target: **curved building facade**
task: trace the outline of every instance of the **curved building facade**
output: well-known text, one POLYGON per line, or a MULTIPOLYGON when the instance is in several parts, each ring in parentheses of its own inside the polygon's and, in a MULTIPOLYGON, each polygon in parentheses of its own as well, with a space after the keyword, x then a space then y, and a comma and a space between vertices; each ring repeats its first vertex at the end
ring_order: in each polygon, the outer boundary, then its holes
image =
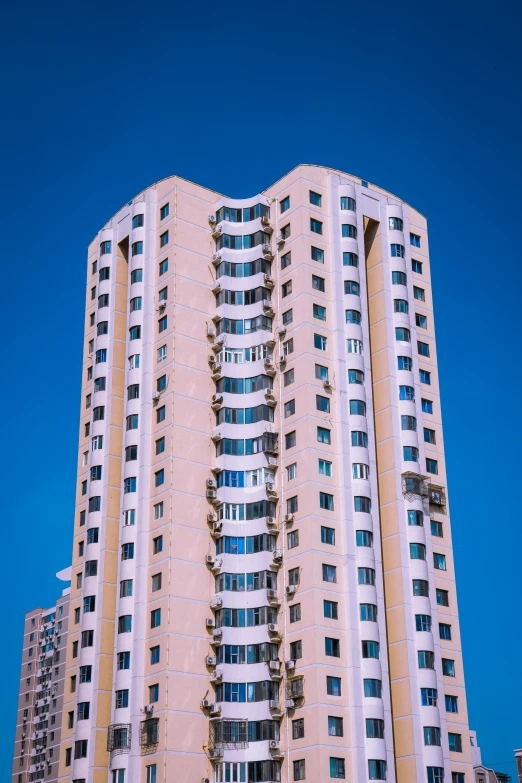
MULTIPOLYGON (((406 203, 374 185, 333 169, 301 164, 262 194, 242 200, 228 198, 175 176, 165 179, 139 194, 106 224, 89 246, 78 478, 58 780, 80 783, 250 783, 338 779, 408 783, 471 783, 473 777, 447 496, 426 219, 406 203)), ((28 768, 19 783, 40 779, 28 768)))

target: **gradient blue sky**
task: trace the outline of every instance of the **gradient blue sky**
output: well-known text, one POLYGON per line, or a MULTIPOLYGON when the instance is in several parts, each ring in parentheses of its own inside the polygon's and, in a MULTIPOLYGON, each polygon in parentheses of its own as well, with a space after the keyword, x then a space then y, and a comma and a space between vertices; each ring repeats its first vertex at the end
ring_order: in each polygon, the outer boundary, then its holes
POLYGON ((514 775, 513 748, 522 745, 521 529, 518 475, 521 373, 520 126, 520 4, 498 0, 496 4, 458 0, 434 2, 310 2, 218 3, 134 2, 28 3, 4 5, 2 20, 2 250, 4 358, 2 448, 4 599, 4 700, 0 779, 10 776, 23 614, 36 605, 51 605, 60 587, 53 573, 69 564, 77 448, 86 248, 96 231, 124 203, 154 181, 175 173, 234 197, 253 196, 300 162, 328 165, 363 177, 399 195, 428 216, 453 528, 471 726, 477 729, 485 763, 514 775))

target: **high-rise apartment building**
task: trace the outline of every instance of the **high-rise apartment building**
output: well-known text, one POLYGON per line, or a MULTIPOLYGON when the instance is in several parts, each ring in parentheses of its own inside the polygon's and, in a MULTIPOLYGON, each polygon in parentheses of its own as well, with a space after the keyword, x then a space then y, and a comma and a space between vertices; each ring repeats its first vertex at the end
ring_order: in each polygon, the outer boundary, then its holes
POLYGON ((473 777, 447 495, 426 221, 419 212, 383 189, 339 171, 302 164, 257 197, 234 200, 174 176, 157 183, 128 203, 104 226, 89 247, 79 455, 59 780, 77 783, 255 783, 266 781, 385 780, 400 783, 472 783, 473 777))

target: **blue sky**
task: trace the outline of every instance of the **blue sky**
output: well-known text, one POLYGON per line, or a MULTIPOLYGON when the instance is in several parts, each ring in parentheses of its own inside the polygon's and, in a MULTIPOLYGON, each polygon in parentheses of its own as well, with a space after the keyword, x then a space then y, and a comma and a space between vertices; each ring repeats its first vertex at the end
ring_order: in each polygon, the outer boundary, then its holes
POLYGON ((520 4, 499 2, 355 2, 213 3, 132 2, 28 3, 7 5, 3 10, 2 88, 2 273, 4 282, 3 481, 4 584, 10 587, 4 605, 6 681, 0 738, 3 780, 10 774, 23 614, 37 604, 51 605, 60 587, 53 573, 70 563, 78 426, 86 248, 95 232, 124 203, 154 181, 175 173, 237 198, 254 195, 301 161, 326 165, 364 177, 407 200, 428 216, 451 508, 471 726, 477 730, 485 762, 514 775, 513 748, 522 745, 521 591, 521 531, 517 474, 520 436, 520 179, 520 4))

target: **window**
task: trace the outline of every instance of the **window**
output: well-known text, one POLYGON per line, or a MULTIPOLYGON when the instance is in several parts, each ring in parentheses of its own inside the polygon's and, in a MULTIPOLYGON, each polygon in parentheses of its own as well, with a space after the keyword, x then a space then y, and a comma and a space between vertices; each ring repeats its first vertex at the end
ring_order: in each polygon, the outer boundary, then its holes
POLYGON ((293 660, 302 659, 302 644, 301 640, 297 640, 290 643, 290 659, 293 660))
POLYGON ((289 449, 295 446, 296 444, 296 433, 297 432, 293 431, 286 434, 285 435, 285 449, 289 449))
POLYGON ((414 393, 414 388, 410 386, 404 385, 399 385, 399 396, 400 400, 407 400, 414 401, 415 398, 414 393))
POLYGON ((289 619, 290 623, 294 623, 300 621, 301 617, 301 604, 295 604, 289 607, 289 619))
POLYGON ((326 564, 322 564, 322 577, 323 581, 331 583, 337 583, 336 566, 326 564))
POLYGON ((150 614, 150 625, 151 629, 155 628, 160 626, 161 622, 161 610, 159 607, 158 609, 152 610, 150 614))
POLYGON ((284 298, 290 294, 292 293, 292 281, 290 280, 283 284, 281 288, 282 298, 284 298))
POLYGON ((419 355, 423 356, 428 357, 430 356, 430 352, 429 345, 426 343, 419 341, 417 341, 418 351, 419 355))
POLYGON ((164 274, 164 273, 168 271, 168 259, 163 259, 159 264, 159 274, 160 276, 164 274))
POLYGON ((396 230, 403 231, 403 221, 401 218, 395 217, 389 217, 389 229, 392 230, 396 230))
POLYGON ((404 258, 405 256, 405 249, 403 245, 399 244, 391 244, 390 248, 391 250, 391 256, 393 257, 397 257, 404 258))
POLYGON ((136 492, 136 477, 130 477, 124 479, 124 494, 136 492))
POLYGON ((315 275, 312 275, 312 289, 322 292, 325 292, 325 282, 324 278, 319 277, 315 275))
POLYGON ((325 655, 333 657, 340 657, 340 640, 327 637, 325 639, 325 655))
POLYGON ((394 312, 407 314, 409 311, 408 301, 401 299, 394 299, 394 312))
POLYGON ((297 513, 298 509, 298 496, 294 496, 287 499, 286 504, 287 514, 292 514, 297 513))
POLYGON ((151 590, 153 592, 158 591, 161 589, 162 585, 162 574, 160 573, 152 576, 151 583, 152 581, 151 590))
POLYGON ((287 211, 290 207, 290 196, 286 197, 280 201, 280 213, 282 214, 287 211))
POLYGON ((161 552, 162 552, 163 536, 159 536, 153 539, 153 554, 157 554, 161 552))
POLYGON ((410 233, 410 245, 419 248, 421 247, 421 240, 420 236, 413 233, 410 233))
POLYGON ((437 690, 433 688, 421 688, 421 702, 422 706, 437 706, 437 690))
POLYGON ((431 532, 432 536, 439 537, 443 537, 443 523, 435 520, 431 520, 431 532))
POLYGON ((404 461, 413 461, 417 462, 419 458, 419 452, 417 447, 409 446, 403 446, 403 457, 404 461))
POLYGON ((155 646, 150 648, 150 661, 151 665, 153 665, 160 662, 160 646, 155 646))
POLYGON ((317 427, 317 441, 324 444, 331 444, 330 437, 330 430, 322 427, 317 427))
POLYGON ((363 530, 356 530, 356 545, 362 547, 371 547, 373 544, 373 534, 371 531, 363 530))
POLYGON ((157 361, 158 363, 166 359, 167 353, 167 347, 168 346, 164 345, 157 349, 157 361))
POLYGON ((369 759, 368 762, 368 772, 370 780, 386 780, 386 774, 387 770, 386 761, 369 759))
POLYGON ((293 353, 293 339, 291 338, 283 344, 283 355, 286 357, 293 353))
POLYGON ((410 330, 406 328, 402 327, 396 327, 395 330, 396 340, 402 342, 411 342, 410 330))
POLYGON ((314 334, 314 348, 325 351, 327 350, 327 338, 324 336, 318 334, 314 334))
POLYGON ((316 409, 321 412, 326 412, 324 413, 330 412, 330 399, 321 395, 316 395, 316 409))
POLYGON ((315 192, 310 190, 309 193, 310 203, 314 205, 315 206, 321 207, 322 205, 322 196, 319 194, 315 192))
POLYGON ((291 265, 291 252, 288 252, 281 256, 281 269, 284 269, 291 265))
POLYGON ((458 713, 458 697, 451 695, 445 695, 445 703, 446 711, 450 713, 458 713))
POLYGON ((333 696, 341 696, 341 678, 330 676, 326 676, 327 686, 327 694, 333 696))
POLYGON ((424 516, 422 511, 416 510, 408 510, 408 525, 417 526, 423 526, 423 520, 424 516))
POLYGON ((88 742, 87 740, 77 740, 74 744, 74 759, 87 758, 87 754, 88 742))
POLYGON ((168 244, 169 238, 169 232, 167 231, 160 235, 160 247, 163 247, 168 244))
POLYGON ((284 386, 286 387, 290 385, 294 382, 295 378, 294 369, 292 368, 287 371, 283 374, 284 382, 284 386))
MULTIPOLYGON (((366 416, 366 405, 364 401, 358 400, 349 400, 349 406, 350 414, 355 415, 366 416)), ((364 432, 359 434, 365 434, 364 432)))
POLYGON ((325 321, 326 321, 326 308, 317 304, 313 304, 313 317, 320 320, 325 321))
POLYGON ((405 273, 401 271, 392 271, 392 284, 401 285, 407 286, 407 277, 405 273))
POLYGON ((98 297, 98 306, 99 308, 108 307, 109 305, 109 294, 103 294, 98 297))
POLYGON ((287 466, 286 469, 286 476, 288 481, 294 480, 297 476, 297 464, 295 463, 291 463, 293 464, 287 466))
POLYGON ((375 659, 379 659, 380 650, 380 646, 378 642, 370 640, 362 640, 362 657, 366 659, 371 658, 375 659))
POLYGON ((359 324, 361 323, 361 313, 356 310, 349 309, 345 311, 346 323, 359 324))
POLYGON ((433 414, 433 402, 429 400, 423 398, 421 401, 422 412, 430 414, 433 414))
POLYGON ((413 290, 414 298, 419 301, 425 301, 425 290, 416 286, 413 286, 413 290))
POLYGON ((372 604, 360 604, 360 621, 366 621, 377 622, 377 606, 372 604))
POLYGON ((417 422, 415 416, 405 415, 401 415, 401 429, 404 431, 416 431, 417 427, 417 422))
MULTIPOLYGON (((449 750, 452 752, 462 752, 462 736, 459 734, 448 732, 449 750)), ((461 783, 458 780, 451 783, 461 783)), ((462 774, 462 783, 464 782, 464 777, 462 774)), ((458 772, 453 774, 459 774, 458 772)))
POLYGON ((100 255, 107 254, 111 252, 111 241, 105 241, 100 244, 100 255))
POLYGON ((413 587, 413 596, 420 596, 429 597, 429 583, 425 580, 418 579, 414 579, 412 583, 413 587))
POLYGON ((366 736, 369 738, 384 738, 384 720, 376 718, 367 718, 366 721, 366 736))
POLYGON ((416 631, 421 632, 425 631, 426 632, 431 632, 431 616, 422 614, 420 615, 415 615, 416 627, 416 631))
POLYGON ((168 318, 167 316, 163 316, 162 318, 158 320, 158 332, 160 333, 166 330, 168 325, 168 318))
POLYGON ((323 232, 323 223, 313 218, 310 218, 310 231, 318 234, 322 234, 323 232))
POLYGON ((124 511, 124 524, 125 526, 134 525, 135 523, 135 509, 128 509, 124 511))
POLYGON ((323 613, 325 618, 329 619, 338 620, 338 604, 339 603, 327 600, 323 600, 323 613))
POLYGON ((347 295, 353 295, 360 296, 360 288, 359 283, 353 281, 345 280, 344 283, 344 293, 347 295))
POLYGON ((134 558, 134 543, 126 543, 122 545, 121 558, 123 560, 129 560, 134 558))
POLYGON ((321 542, 327 544, 331 545, 335 545, 335 530, 332 528, 321 526, 321 542))
POLYGON ((430 386, 431 383, 431 373, 427 371, 421 369, 420 372, 420 382, 430 386))
POLYGON ((434 568, 440 570, 447 571, 446 564, 446 556, 442 554, 433 552, 434 568))
POLYGON ((436 727, 424 727, 424 744, 428 746, 440 746, 441 742, 440 739, 440 728, 436 727))
POLYGON ((328 735, 332 736, 343 737, 343 718, 331 716, 328 716, 328 735))
POLYGON ((318 459, 318 470, 319 474, 331 477, 332 473, 332 463, 322 459, 318 459))
POLYGON ((330 757, 330 778, 338 778, 345 779, 345 762, 344 758, 340 758, 330 757))
POLYGON ((155 473, 155 488, 164 484, 164 469, 162 469, 156 472, 155 473))
POLYGON ((367 497, 363 496, 354 496, 354 509, 356 512, 367 513, 371 513, 371 499, 367 497))
POLYGON ((416 312, 415 317, 416 326, 425 329, 427 329, 427 316, 417 313, 416 312))
POLYGON ((142 276, 143 269, 139 268, 131 271, 131 284, 142 282, 143 277, 142 276))
POLYGON ((129 329, 129 338, 132 342, 132 340, 140 339, 141 337, 141 326, 137 325, 139 326, 134 326, 129 329))
POLYGON ((156 422, 159 423, 165 420, 166 414, 166 410, 165 406, 161 406, 163 407, 158 408, 156 412, 156 422))
POLYGON ((162 220, 166 218, 169 214, 169 203, 164 204, 160 209, 160 220, 162 220))
POLYGON ((431 458, 426 458, 426 471, 431 474, 437 475, 438 473, 438 461, 431 458))
POLYGON ((163 453, 165 450, 165 438, 163 437, 156 440, 156 452, 155 450, 156 455, 163 453))
POLYGON ((422 274, 422 262, 412 259, 412 271, 415 273, 422 274))
POLYGON ((283 325, 287 325, 293 321, 293 310, 289 309, 282 314, 282 321, 283 325))
POLYGON ((342 238, 352 238, 357 239, 357 229, 355 225, 349 224, 342 224, 342 238))
POLYGON ((350 384, 364 384, 364 372, 359 370, 353 369, 348 369, 348 379, 350 384))
POLYGON ((87 531, 87 544, 89 544, 98 543, 99 529, 100 528, 89 528, 87 531))
POLYGON ((364 679, 364 696, 368 698, 381 698, 382 692, 382 683, 380 680, 372 679, 364 679))
POLYGON ((146 783, 157 783, 156 772, 156 764, 146 765, 146 783))
POLYGON ((305 760, 304 759, 300 760, 293 760, 293 777, 295 781, 305 780, 306 776, 305 768, 305 760))
POLYGON ((312 246, 311 249, 311 259, 320 263, 324 263, 324 250, 312 246))
POLYGON ((287 533, 287 545, 288 549, 296 548, 299 544, 299 532, 298 530, 287 533))
POLYGON ((131 244, 131 255, 133 256, 143 254, 143 243, 142 241, 138 241, 131 244))
POLYGON ((451 632, 451 625, 446 624, 442 623, 439 623, 439 635, 440 639, 451 641, 452 637, 451 632))
POLYGON ((426 549, 425 545, 418 543, 410 543, 409 547, 410 551, 410 558, 415 559, 426 560, 426 549))
POLYGON ((350 197, 344 197, 343 195, 340 199, 340 209, 343 210, 356 211, 356 203, 354 199, 350 197))
POLYGON ((434 669, 434 653, 431 651, 418 650, 418 664, 419 668, 424 669, 434 669))
POLYGON ((304 719, 300 718, 292 721, 292 739, 299 739, 304 737, 304 719))

